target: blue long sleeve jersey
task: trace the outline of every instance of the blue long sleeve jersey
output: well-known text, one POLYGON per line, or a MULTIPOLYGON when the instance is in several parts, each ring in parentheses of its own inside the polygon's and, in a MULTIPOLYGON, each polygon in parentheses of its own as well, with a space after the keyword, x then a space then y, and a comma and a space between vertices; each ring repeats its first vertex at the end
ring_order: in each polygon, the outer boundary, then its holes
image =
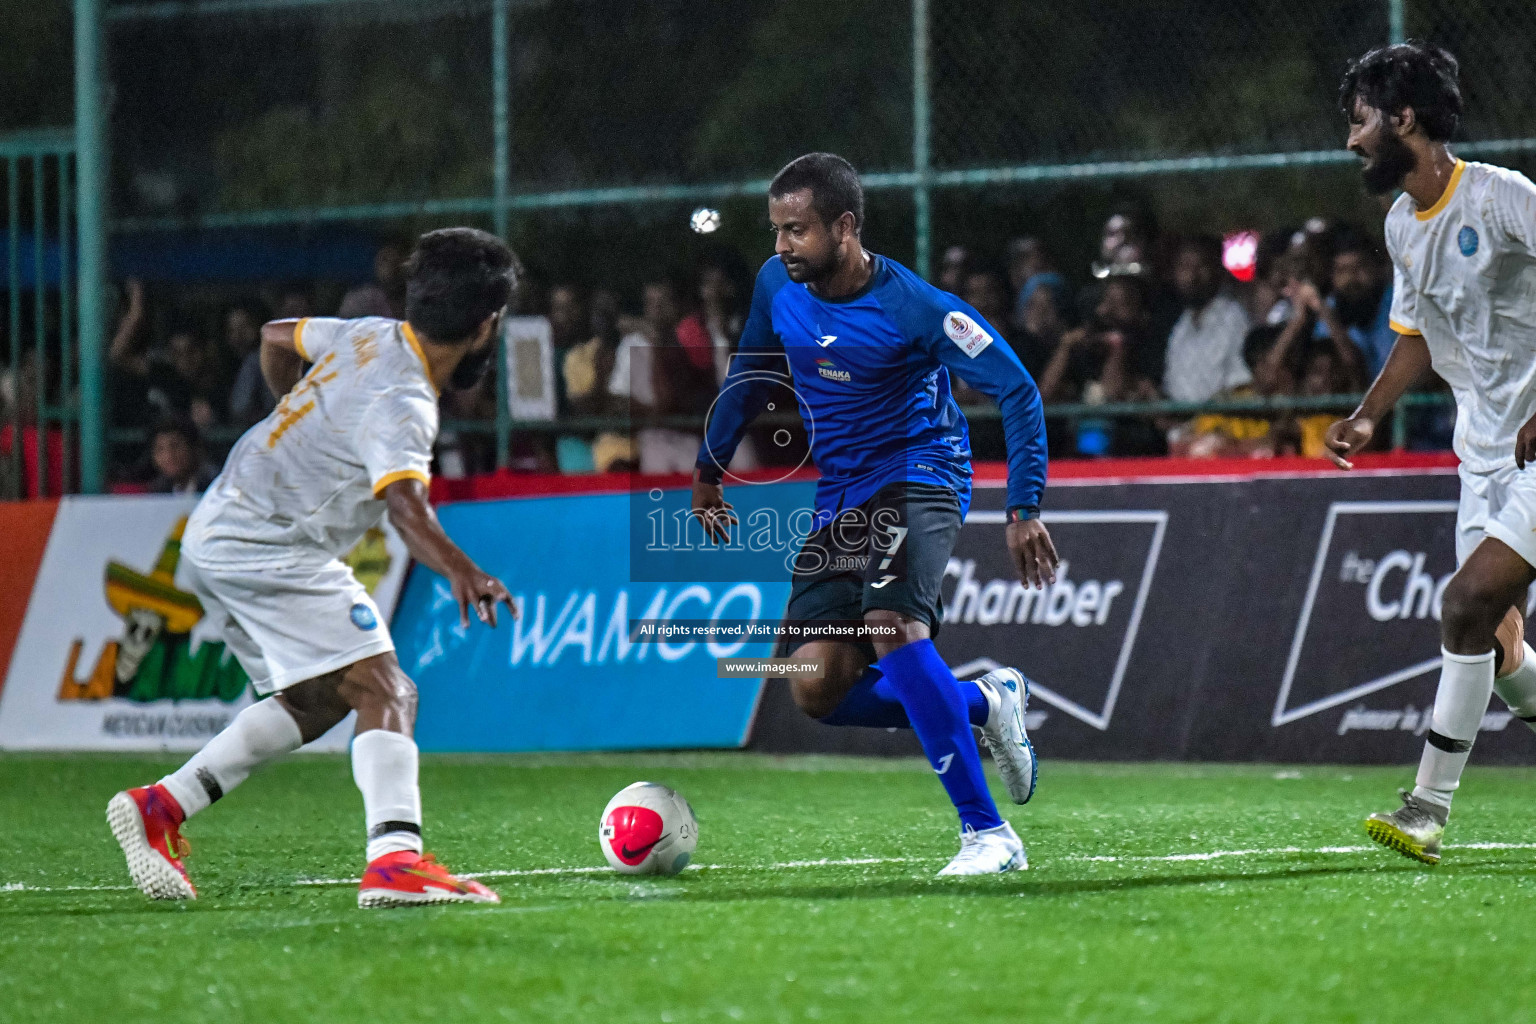
POLYGON ((747 429, 777 390, 791 385, 809 435, 812 455, 822 477, 817 490, 816 527, 826 523, 841 510, 858 506, 892 481, 924 482, 953 488, 966 511, 972 494, 968 424, 951 394, 950 372, 994 400, 1001 409, 1008 455, 1007 507, 1038 510, 1046 480, 1047 450, 1042 405, 1037 386, 1011 349, 973 308, 893 261, 876 255, 871 280, 858 293, 836 300, 821 299, 790 279, 777 255, 760 269, 740 345, 710 416, 697 464, 706 478, 718 479, 747 429))

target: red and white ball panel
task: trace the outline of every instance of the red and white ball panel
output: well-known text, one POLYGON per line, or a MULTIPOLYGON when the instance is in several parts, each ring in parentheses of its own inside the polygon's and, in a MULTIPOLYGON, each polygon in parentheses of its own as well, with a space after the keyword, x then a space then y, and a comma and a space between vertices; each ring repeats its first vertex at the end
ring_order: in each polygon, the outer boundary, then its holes
POLYGON ((604 809, 599 827, 599 839, 605 858, 612 867, 621 873, 675 875, 686 867, 697 844, 698 828, 696 818, 686 800, 670 788, 650 782, 636 782, 617 793, 604 809))

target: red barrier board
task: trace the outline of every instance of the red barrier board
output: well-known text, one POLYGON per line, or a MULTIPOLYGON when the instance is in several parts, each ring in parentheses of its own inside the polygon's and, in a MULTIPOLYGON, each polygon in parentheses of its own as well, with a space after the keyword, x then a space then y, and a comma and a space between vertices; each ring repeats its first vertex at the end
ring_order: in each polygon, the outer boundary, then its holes
POLYGON ((35 578, 44 553, 58 507, 58 500, 0 503, 0 536, 5 537, 4 556, 0 558, 0 623, 0 687, 4 687, 5 675, 25 614, 35 578))
MULTIPOLYGON (((1266 459, 1202 459, 1132 458, 1093 460, 1055 460, 1049 466, 1050 485, 1107 484, 1129 481, 1155 481, 1164 482, 1332 475, 1342 472, 1323 460, 1292 456, 1266 459)), ((690 476, 679 474, 652 476, 624 473, 572 475, 500 471, 461 479, 433 479, 431 493, 436 502, 551 495, 598 494, 691 486, 690 476)), ((1379 474, 1454 469, 1459 462, 1451 452, 1389 452, 1357 456, 1353 461, 1358 474, 1379 474)), ((973 465, 975 483, 980 486, 1002 486, 1006 481, 1006 463, 984 462, 973 465)), ((815 469, 806 468, 785 476, 784 470, 763 470, 741 475, 744 481, 815 480, 815 469)))

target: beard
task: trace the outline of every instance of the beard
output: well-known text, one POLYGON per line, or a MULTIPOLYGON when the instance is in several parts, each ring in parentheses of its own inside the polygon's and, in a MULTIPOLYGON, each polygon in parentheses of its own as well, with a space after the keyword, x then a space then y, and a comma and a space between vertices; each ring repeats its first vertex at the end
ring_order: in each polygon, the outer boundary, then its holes
POLYGON ((1395 134, 1383 131, 1380 135, 1374 160, 1366 162, 1361 169, 1364 186, 1368 192, 1374 195, 1383 195, 1399 187, 1405 176, 1415 168, 1416 159, 1412 149, 1395 134))
POLYGON ((1363 327, 1368 326, 1375 318, 1381 298, 1379 291, 1372 292, 1368 291, 1362 294, 1349 295, 1337 291, 1334 298, 1335 308, 1341 320, 1348 326, 1363 327))
POLYGON ((479 385, 485 377, 495 353, 495 345, 486 345, 482 350, 466 352, 455 368, 450 378, 450 387, 456 390, 469 390, 479 385))
POLYGON ((804 257, 797 258, 792 261, 780 259, 785 263, 786 272, 792 281, 802 284, 810 284, 822 282, 834 275, 842 266, 842 250, 834 247, 822 261, 813 261, 804 257))

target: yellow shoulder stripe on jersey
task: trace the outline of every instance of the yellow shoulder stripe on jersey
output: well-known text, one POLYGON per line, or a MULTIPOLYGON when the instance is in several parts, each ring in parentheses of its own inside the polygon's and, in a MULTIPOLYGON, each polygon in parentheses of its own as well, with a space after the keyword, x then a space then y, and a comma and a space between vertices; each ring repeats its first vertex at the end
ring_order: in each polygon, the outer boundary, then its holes
POLYGON ((302 336, 303 330, 310 318, 305 317, 298 320, 294 328, 293 341, 295 349, 300 356, 307 361, 313 361, 304 348, 302 342, 302 336))
POLYGON ((439 392, 431 378, 431 369, 423 349, 412 327, 408 322, 402 321, 401 325, 404 336, 420 360, 429 383, 433 388, 435 394, 439 392))
POLYGON ((1422 336, 1422 332, 1416 329, 1405 326, 1395 321, 1389 319, 1389 326, 1395 332, 1402 335, 1415 336, 1422 336))
POLYGON ((376 498, 391 484, 403 479, 416 479, 426 486, 430 486, 430 479, 427 474, 419 470, 402 470, 386 474, 373 484, 373 493, 376 498))
POLYGON ((1456 191, 1466 166, 1465 161, 1458 159, 1455 164, 1451 177, 1444 191, 1434 205, 1427 210, 1421 211, 1415 211, 1415 217, 1420 221, 1427 221, 1439 214, 1447 205, 1456 191))

